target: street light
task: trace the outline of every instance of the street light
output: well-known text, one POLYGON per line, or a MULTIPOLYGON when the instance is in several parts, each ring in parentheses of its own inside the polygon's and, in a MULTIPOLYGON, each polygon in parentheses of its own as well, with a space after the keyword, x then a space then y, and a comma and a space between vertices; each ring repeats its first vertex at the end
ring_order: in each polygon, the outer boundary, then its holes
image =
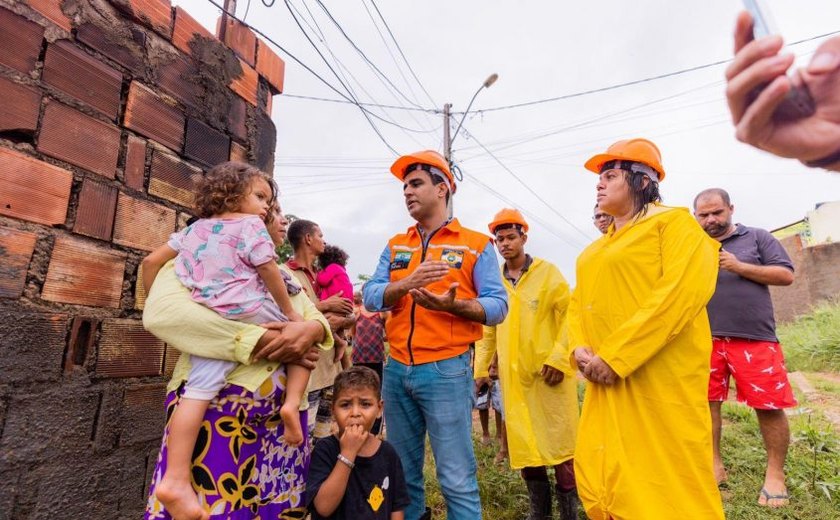
MULTIPOLYGON (((451 160, 451 148, 452 144, 456 138, 471 107, 477 96, 482 90, 491 86, 497 81, 499 77, 497 73, 493 73, 486 79, 472 97, 454 133, 450 139, 446 136, 445 148, 447 160, 451 160)), ((445 106, 445 114, 446 118, 445 125, 445 134, 448 134, 448 121, 449 113, 448 109, 450 105, 445 106)))

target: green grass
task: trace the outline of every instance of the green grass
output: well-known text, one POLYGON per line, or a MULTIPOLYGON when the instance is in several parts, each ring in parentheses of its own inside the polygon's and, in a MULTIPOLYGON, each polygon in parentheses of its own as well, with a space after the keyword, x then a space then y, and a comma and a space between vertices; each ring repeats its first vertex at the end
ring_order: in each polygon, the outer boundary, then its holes
POLYGON ((778 334, 784 349, 787 367, 792 371, 840 371, 840 300, 819 305, 810 314, 803 316, 792 322, 784 324, 778 327, 778 334))
MULTIPOLYGON (((727 520, 785 519, 836 520, 840 515, 840 438, 817 412, 790 417, 792 440, 786 467, 791 503, 788 507, 772 510, 757 505, 759 491, 763 482, 765 453, 755 413, 749 407, 728 401, 723 405, 722 412, 725 424, 722 443, 723 455, 729 478, 721 491, 727 520)), ((482 446, 474 435, 474 443, 478 465, 478 475, 484 518, 495 520, 521 520, 527 516, 528 506, 527 491, 519 474, 508 467, 507 462, 497 466, 492 462, 499 445, 482 446)), ((434 463, 427 448, 426 481, 427 504, 433 509, 433 518, 445 519, 445 504, 435 476, 434 463)))

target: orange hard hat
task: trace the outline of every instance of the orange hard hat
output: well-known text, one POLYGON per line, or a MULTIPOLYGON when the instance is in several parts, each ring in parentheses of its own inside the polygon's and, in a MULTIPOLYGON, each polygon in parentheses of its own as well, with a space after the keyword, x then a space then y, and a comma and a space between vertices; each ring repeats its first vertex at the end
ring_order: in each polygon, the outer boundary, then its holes
POLYGON ((529 227, 523 216, 518 210, 509 208, 504 208, 495 215, 493 221, 487 226, 491 234, 495 234, 495 229, 501 225, 510 224, 515 224, 521 226, 523 231, 527 233, 529 227))
POLYGON ((609 147, 606 153, 598 154, 590 158, 585 164, 585 168, 599 174, 603 165, 612 160, 638 162, 646 165, 656 171, 659 181, 665 180, 665 171, 661 162, 661 154, 657 146, 649 140, 642 138, 634 138, 616 142, 609 147))
POLYGON ((435 168, 444 174, 453 194, 456 190, 455 180, 447 161, 440 153, 432 150, 425 150, 399 157, 392 165, 390 170, 394 176, 398 178, 401 182, 404 181, 408 167, 415 164, 419 164, 435 168))

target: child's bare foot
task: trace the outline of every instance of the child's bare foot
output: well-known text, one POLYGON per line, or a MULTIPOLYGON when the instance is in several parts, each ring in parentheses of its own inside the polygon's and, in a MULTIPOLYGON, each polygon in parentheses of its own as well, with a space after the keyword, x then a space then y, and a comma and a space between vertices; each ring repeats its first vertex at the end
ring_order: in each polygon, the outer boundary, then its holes
POLYGON ((300 420, 299 407, 287 402, 281 407, 280 412, 284 425, 284 441, 291 446, 299 446, 304 441, 300 420))
POLYGON ((176 520, 205 520, 209 519, 208 513, 202 508, 194 491, 189 481, 184 481, 169 479, 165 475, 154 491, 157 498, 164 506, 167 512, 176 520))
POLYGON ((491 439, 489 434, 483 434, 480 442, 482 446, 486 446, 491 444, 491 439))

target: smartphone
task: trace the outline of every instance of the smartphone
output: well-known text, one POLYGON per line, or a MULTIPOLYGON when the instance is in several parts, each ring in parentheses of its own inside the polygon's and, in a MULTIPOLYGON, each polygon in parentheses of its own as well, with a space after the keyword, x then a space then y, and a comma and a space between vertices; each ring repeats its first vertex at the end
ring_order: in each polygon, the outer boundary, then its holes
MULTIPOLYGON (((783 121, 804 118, 813 115, 816 109, 815 104, 806 85, 799 85, 792 88, 777 108, 773 115, 774 119, 783 121)), ((743 0, 743 5, 753 18, 753 37, 757 39, 766 36, 779 33, 766 0, 743 0)), ((754 100, 767 85, 758 86, 753 92, 752 97, 754 100)))

